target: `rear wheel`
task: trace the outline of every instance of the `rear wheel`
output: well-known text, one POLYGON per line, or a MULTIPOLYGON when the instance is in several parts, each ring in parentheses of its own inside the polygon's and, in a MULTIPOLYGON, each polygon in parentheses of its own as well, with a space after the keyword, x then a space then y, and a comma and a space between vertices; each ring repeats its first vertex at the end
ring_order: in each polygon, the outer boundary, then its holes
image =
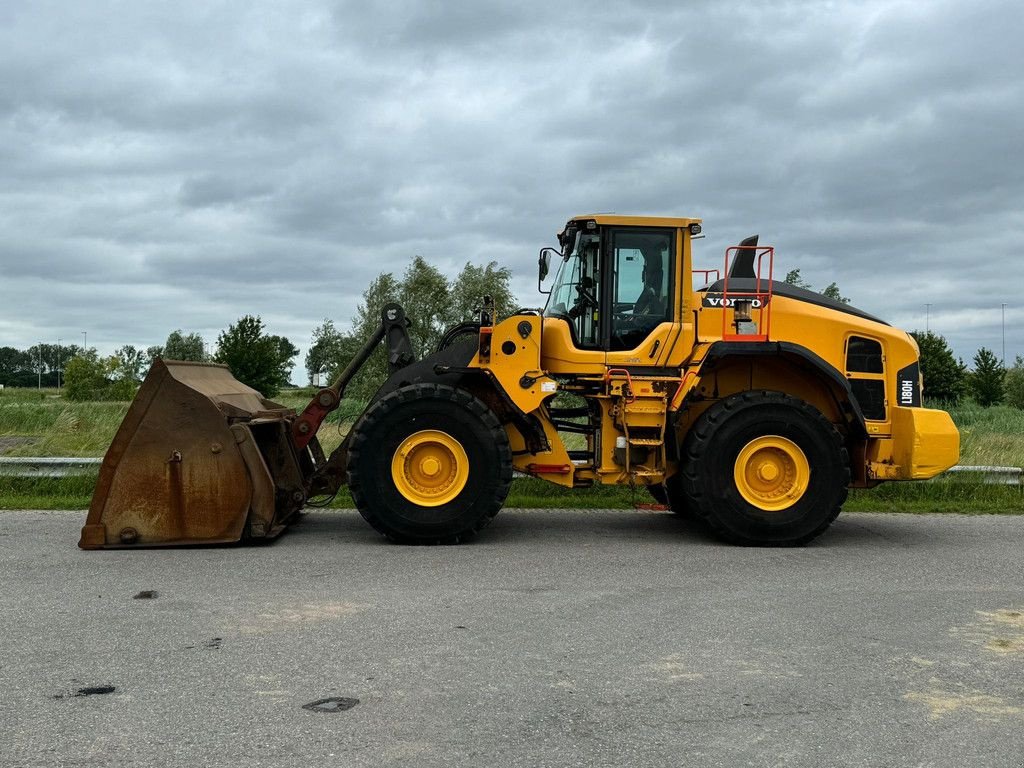
POLYGON ((494 518, 506 498, 512 476, 511 455, 506 433, 494 415, 483 402, 465 391, 441 384, 419 384, 398 389, 374 403, 354 428, 348 459, 349 486, 360 513, 377 530, 394 541, 423 544, 456 543, 471 538, 494 518))
POLYGON ((805 544, 823 532, 838 515, 850 481, 849 459, 840 434, 818 410, 803 401, 779 392, 760 391, 739 393, 713 405, 697 421, 685 440, 681 486, 686 505, 721 538, 738 544, 780 546, 805 544))

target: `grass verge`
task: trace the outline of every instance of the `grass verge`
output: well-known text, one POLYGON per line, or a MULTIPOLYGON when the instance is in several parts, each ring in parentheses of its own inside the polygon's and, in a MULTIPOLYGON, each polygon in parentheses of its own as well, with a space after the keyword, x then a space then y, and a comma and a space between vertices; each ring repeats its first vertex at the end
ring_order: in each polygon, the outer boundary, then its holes
MULTIPOLYGON (((0 391, 0 453, 10 456, 103 456, 130 404, 113 402, 68 402, 55 390, 8 389, 0 391)), ((958 477, 911 483, 887 483, 870 490, 854 490, 844 508, 851 511, 1006 513, 1024 513, 1024 487, 984 485, 975 479, 958 477)), ((949 409, 962 434, 961 465, 1024 466, 1024 411, 1006 406, 983 408, 969 402, 949 409)), ((602 486, 574 491, 533 479, 516 479, 506 503, 506 507, 631 509, 635 504, 652 502, 644 488, 602 486)), ((68 478, 0 478, 0 509, 82 509, 88 506, 96 476, 68 478)), ((326 452, 330 452, 366 404, 347 399, 322 428, 319 436, 326 452)), ((282 404, 300 411, 315 392, 309 389, 284 391, 275 399, 282 404)), ((334 508, 352 508, 352 499, 344 488, 330 506, 334 508)))
MULTIPOLYGON (((991 514, 1024 514, 1024 486, 987 485, 959 480, 940 479, 926 482, 904 483, 888 483, 869 490, 854 489, 844 507, 845 511, 878 512, 991 514)), ((514 479, 505 508, 633 509, 636 504, 649 504, 653 501, 645 489, 622 486, 597 486, 592 488, 571 490, 532 478, 514 479)), ((88 507, 96 479, 93 475, 67 478, 18 478, 0 477, 0 509, 84 509, 88 507)), ((327 508, 347 509, 355 506, 347 489, 343 488, 327 508)))

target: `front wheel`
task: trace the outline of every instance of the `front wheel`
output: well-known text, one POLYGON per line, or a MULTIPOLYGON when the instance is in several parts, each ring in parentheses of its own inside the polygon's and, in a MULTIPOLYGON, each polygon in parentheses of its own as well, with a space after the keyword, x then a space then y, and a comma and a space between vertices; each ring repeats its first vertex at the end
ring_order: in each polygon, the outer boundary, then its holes
POLYGON ((652 498, 659 504, 664 505, 667 509, 680 518, 691 518, 678 482, 679 474, 675 474, 662 484, 646 486, 652 498))
POLYGON ((354 428, 348 459, 349 487, 359 512, 375 529, 396 542, 423 544, 456 543, 472 538, 492 520, 504 503, 512 478, 511 453, 505 431, 489 408, 469 392, 441 384, 419 384, 397 389, 372 405, 354 428))
POLYGON ((838 430, 815 408, 801 400, 779 392, 761 391, 735 394, 713 405, 699 417, 685 440, 681 484, 687 507, 706 523, 715 534, 729 542, 748 545, 784 546, 805 544, 821 534, 838 515, 850 481, 849 458, 838 430))

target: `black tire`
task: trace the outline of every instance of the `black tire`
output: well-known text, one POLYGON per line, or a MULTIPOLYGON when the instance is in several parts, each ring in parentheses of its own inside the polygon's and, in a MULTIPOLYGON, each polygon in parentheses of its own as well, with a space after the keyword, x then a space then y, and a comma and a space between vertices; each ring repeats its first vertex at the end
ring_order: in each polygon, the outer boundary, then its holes
POLYGON ((373 404, 354 427, 348 458, 348 483, 357 508, 371 526, 394 542, 419 544, 450 544, 468 540, 489 524, 500 509, 508 493, 512 477, 511 453, 506 433, 496 417, 484 403, 466 391, 439 384, 416 384, 396 390, 373 404), (443 433, 458 443, 468 460, 468 475, 463 486, 453 498, 438 506, 421 505, 403 495, 392 473, 392 460, 407 439, 427 430, 443 433))
POLYGON ((720 538, 734 544, 769 546, 795 546, 807 543, 822 533, 837 516, 847 496, 850 479, 849 457, 841 436, 832 424, 814 407, 803 401, 780 392, 754 391, 733 395, 713 405, 700 416, 685 440, 681 485, 686 506, 720 538), (772 511, 745 499, 734 474, 738 456, 757 439, 781 438, 799 447, 807 462, 806 487, 791 503, 783 493, 775 503, 789 505, 772 511))
POLYGON ((658 484, 656 485, 650 485, 646 486, 649 493, 656 503, 667 506, 671 506, 665 485, 658 484))
POLYGON ((649 493, 656 503, 666 506, 670 512, 679 517, 686 518, 690 517, 683 497, 676 481, 678 474, 666 480, 664 484, 646 486, 649 493))
POLYGON ((693 515, 689 508, 681 486, 682 473, 678 472, 666 480, 664 487, 668 505, 673 514, 681 518, 692 519, 693 515))

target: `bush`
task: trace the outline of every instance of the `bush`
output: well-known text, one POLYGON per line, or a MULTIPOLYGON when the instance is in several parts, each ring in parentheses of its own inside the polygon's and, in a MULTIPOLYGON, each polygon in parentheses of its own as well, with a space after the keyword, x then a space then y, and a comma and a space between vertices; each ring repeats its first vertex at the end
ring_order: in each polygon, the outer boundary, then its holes
POLYGON ((97 359, 95 355, 88 356, 77 356, 68 362, 64 372, 65 378, 64 397, 69 400, 77 401, 98 400, 108 384, 105 375, 104 364, 97 359))
POLYGON ((93 350, 73 358, 68 362, 64 372, 65 382, 63 393, 65 399, 73 401, 130 401, 135 395, 137 383, 127 376, 113 380, 109 377, 119 366, 118 358, 114 357, 101 360, 93 350))
POLYGON ((1006 403, 1019 409, 1024 409, 1024 357, 1017 356, 1013 367, 1006 371, 1004 382, 1004 391, 1006 403))
POLYGON ((101 399, 115 401, 130 401, 134 398, 137 391, 137 386, 136 382, 129 378, 121 378, 110 383, 105 390, 104 395, 101 399))

